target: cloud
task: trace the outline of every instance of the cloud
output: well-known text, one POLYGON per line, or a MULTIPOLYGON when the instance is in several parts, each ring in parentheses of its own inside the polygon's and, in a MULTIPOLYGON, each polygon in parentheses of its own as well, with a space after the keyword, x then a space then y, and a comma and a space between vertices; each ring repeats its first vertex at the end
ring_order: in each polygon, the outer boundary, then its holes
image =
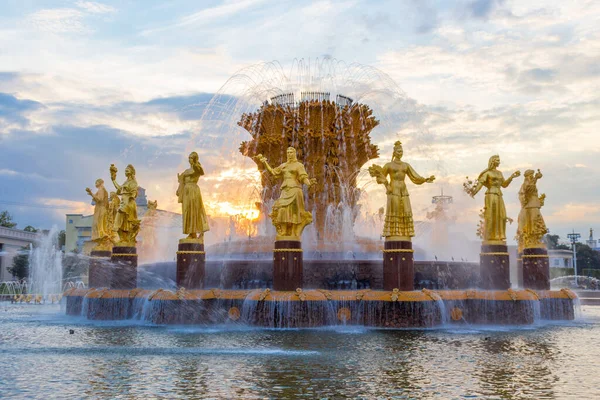
MULTIPOLYGON (((27 115, 31 112, 41 109, 44 106, 40 103, 32 100, 21 100, 12 95, 4 93, 0 93, 0 124, 3 120, 5 124, 15 124, 13 125, 22 127, 28 124, 28 120, 27 115)), ((4 134, 8 129, 6 126, 4 134)), ((4 132, 0 132, 1 135, 4 132)))
POLYGON ((86 1, 78 1, 74 3, 77 8, 52 8, 39 10, 29 15, 28 20, 29 24, 41 31, 56 34, 87 34, 93 31, 90 26, 86 23, 86 19, 91 16, 96 16, 104 14, 111 14, 116 12, 116 8, 101 3, 86 1))
POLYGON ((114 7, 104 4, 96 2, 88 1, 83 1, 79 0, 74 4, 79 8, 84 10, 89 13, 94 14, 101 14, 114 13, 117 11, 114 7))
POLYGON ((42 31, 59 34, 62 33, 88 33, 89 31, 83 20, 85 15, 82 11, 76 9, 64 8, 58 9, 47 9, 38 11, 29 16, 29 20, 30 24, 42 31))
POLYGON ((180 28, 192 25, 196 27, 205 24, 213 24, 220 19, 227 17, 230 17, 255 6, 265 2, 265 0, 243 0, 239 1, 228 1, 216 7, 206 8, 186 16, 180 18, 176 21, 170 24, 159 27, 143 30, 140 35, 148 35, 173 29, 180 28))
POLYGON ((482 19, 486 19, 498 8, 505 3, 505 0, 475 0, 468 3, 465 8, 468 15, 474 18, 482 19))

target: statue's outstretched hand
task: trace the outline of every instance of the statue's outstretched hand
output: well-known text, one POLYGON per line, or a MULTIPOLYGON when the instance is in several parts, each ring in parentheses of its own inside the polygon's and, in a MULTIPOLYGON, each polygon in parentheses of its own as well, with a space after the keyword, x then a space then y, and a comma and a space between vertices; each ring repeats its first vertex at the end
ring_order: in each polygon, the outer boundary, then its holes
POLYGON ((435 180, 435 176, 433 175, 429 176, 431 177, 426 178, 425 182, 430 183, 431 183, 435 180))
POLYGON ((517 171, 513 173, 511 177, 514 178, 518 177, 522 174, 521 173, 520 171, 517 171))

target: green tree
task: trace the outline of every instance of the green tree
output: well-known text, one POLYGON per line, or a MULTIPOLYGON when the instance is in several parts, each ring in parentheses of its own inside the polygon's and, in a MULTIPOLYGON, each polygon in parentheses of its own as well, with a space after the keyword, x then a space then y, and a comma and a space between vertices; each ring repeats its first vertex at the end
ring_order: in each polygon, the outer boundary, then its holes
POLYGON ((571 247, 567 245, 559 243, 560 237, 559 235, 546 234, 543 239, 549 249, 564 249, 568 250, 572 248, 571 247))
POLYGON ((584 269, 600 269, 600 254, 587 245, 578 243, 576 248, 577 258, 577 267, 579 274, 584 269))
POLYGON ((5 211, 0 212, 0 226, 9 228, 13 228, 17 226, 17 223, 12 222, 12 217, 9 212, 5 210, 5 211))
POLYGON ((65 230, 61 230, 58 235, 58 241, 57 246, 58 244, 58 249, 63 249, 66 243, 66 234, 65 230))
POLYGON ((26 226, 23 230, 27 232, 30 232, 34 233, 39 232, 37 231, 39 230, 34 227, 30 225, 29 225, 27 226, 26 226))
POLYGON ((29 247, 22 247, 18 254, 13 258, 13 266, 8 268, 8 272, 12 274, 15 278, 19 279, 23 279, 29 276, 29 247))

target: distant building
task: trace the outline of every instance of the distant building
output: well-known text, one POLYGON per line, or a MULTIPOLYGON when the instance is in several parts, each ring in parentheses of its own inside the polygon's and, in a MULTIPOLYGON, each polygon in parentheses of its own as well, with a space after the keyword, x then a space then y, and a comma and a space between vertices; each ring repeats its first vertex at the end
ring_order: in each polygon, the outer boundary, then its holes
POLYGON ((556 249, 548 250, 549 262, 551 268, 573 268, 573 252, 570 250, 556 249))
POLYGON ((586 242, 587 245, 591 248, 597 251, 600 251, 600 250, 598 247, 598 241, 594 239, 593 234, 593 230, 594 229, 590 228, 590 232, 588 240, 586 242))
POLYGON ((0 227, 0 281, 6 281, 13 280, 12 274, 7 271, 12 266, 13 260, 19 250, 24 247, 28 247, 35 242, 39 240, 40 234, 38 233, 34 233, 12 228, 0 227))

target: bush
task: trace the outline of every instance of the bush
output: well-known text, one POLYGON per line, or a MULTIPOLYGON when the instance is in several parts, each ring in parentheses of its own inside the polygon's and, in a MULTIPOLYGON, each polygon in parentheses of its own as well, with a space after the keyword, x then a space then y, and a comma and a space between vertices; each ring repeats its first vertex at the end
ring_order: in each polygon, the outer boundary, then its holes
POLYGON ((572 268, 550 268, 550 279, 558 278, 558 277, 574 275, 574 269, 572 268))
POLYGON ((600 279, 600 270, 598 269, 583 269, 582 271, 582 275, 595 278, 598 279, 600 279))

